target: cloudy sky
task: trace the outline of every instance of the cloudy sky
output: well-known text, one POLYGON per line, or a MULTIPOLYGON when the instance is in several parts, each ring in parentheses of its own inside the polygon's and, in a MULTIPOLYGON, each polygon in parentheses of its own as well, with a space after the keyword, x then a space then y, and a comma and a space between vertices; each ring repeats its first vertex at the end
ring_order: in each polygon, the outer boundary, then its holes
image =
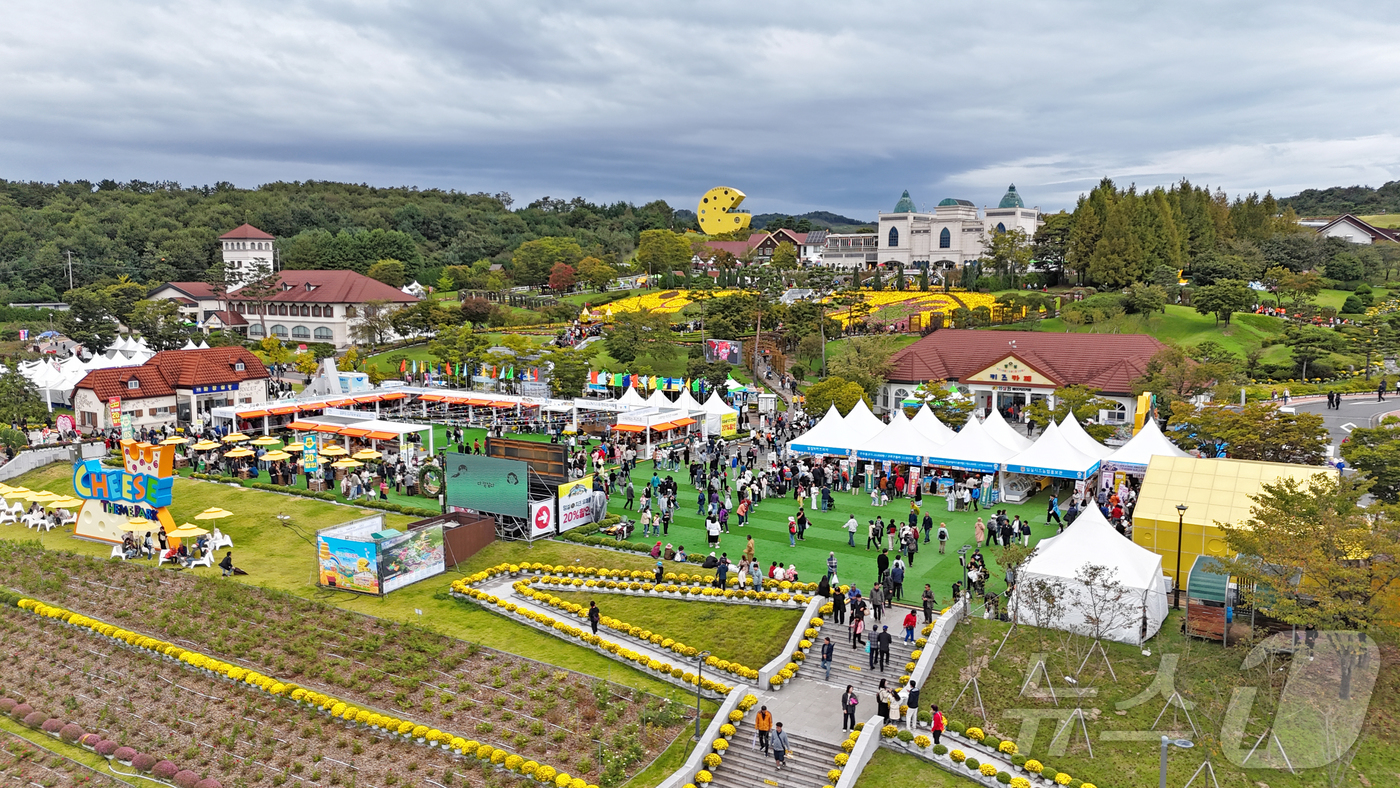
POLYGON ((533 2, 394 2, 5 0, 0 37, 0 179, 176 180, 186 184, 320 179, 512 193, 520 204, 544 195, 641 202, 657 198, 691 208, 705 189, 721 184, 743 189, 753 212, 831 210, 862 218, 891 207, 905 188, 922 207, 949 195, 993 204, 1013 181, 1030 205, 1060 209, 1103 176, 1147 186, 1188 178, 1236 193, 1269 190, 1280 196, 1311 188, 1400 179, 1400 22, 1392 3, 1090 1, 946 3, 916 2, 533 2))

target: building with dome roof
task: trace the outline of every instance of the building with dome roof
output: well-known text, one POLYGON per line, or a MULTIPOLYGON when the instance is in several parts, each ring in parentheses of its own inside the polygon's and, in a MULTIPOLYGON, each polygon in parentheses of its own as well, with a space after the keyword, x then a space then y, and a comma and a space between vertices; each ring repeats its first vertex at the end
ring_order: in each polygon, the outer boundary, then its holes
POLYGON ((1031 237, 1043 221, 1039 208, 1027 208, 1013 183, 995 208, 986 208, 979 212, 975 204, 965 199, 944 198, 931 210, 918 210, 909 192, 905 190, 892 211, 879 214, 876 263, 890 268, 901 265, 908 269, 950 270, 981 257, 989 233, 1020 229, 1031 237))

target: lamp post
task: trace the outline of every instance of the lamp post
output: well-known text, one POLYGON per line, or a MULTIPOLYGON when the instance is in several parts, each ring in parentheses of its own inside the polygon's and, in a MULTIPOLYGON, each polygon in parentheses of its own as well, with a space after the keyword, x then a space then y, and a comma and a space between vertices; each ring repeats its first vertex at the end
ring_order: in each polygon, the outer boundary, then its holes
POLYGON ((1181 739, 1171 740, 1166 736, 1162 736, 1160 746, 1159 788, 1166 788, 1167 766, 1168 750, 1170 746, 1175 746, 1182 749, 1190 749, 1195 745, 1189 740, 1181 739))
MULTIPOLYGON (((1185 504, 1178 504, 1176 508, 1179 514, 1178 540, 1176 554, 1176 568, 1174 578, 1174 597, 1173 608, 1180 610, 1180 586, 1182 538, 1184 526, 1184 515, 1188 508, 1185 504)), ((1165 753, 1163 756, 1165 760, 1165 753)))
POLYGON ((706 658, 712 654, 707 650, 697 654, 697 660, 698 664, 697 669, 696 694, 696 721, 695 738, 697 742, 701 739, 701 710, 700 706, 701 698, 701 688, 703 680, 703 668, 706 658))

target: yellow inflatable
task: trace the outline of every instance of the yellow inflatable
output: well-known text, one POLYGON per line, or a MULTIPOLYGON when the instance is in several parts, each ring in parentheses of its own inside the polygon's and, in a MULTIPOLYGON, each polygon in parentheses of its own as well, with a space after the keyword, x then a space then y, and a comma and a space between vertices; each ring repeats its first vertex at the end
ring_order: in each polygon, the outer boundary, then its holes
POLYGON ((707 234, 715 235, 749 227, 751 217, 750 213, 737 211, 738 206, 742 203, 746 196, 743 192, 733 188, 720 186, 711 189, 702 196, 697 208, 698 221, 702 230, 707 234))

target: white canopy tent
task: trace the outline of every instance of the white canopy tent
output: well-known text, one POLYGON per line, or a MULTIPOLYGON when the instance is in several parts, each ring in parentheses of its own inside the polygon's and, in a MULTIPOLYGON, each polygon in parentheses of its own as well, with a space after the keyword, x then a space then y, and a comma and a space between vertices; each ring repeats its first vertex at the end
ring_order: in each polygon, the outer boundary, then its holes
POLYGON ((877 434, 857 447, 856 452, 857 459, 873 461, 906 463, 921 466, 929 454, 939 452, 942 448, 940 444, 912 426, 911 420, 906 417, 902 408, 894 410, 891 421, 877 434))
POLYGON ((703 409, 708 413, 719 414, 736 413, 737 409, 725 403, 717 391, 713 391, 710 396, 703 405, 703 409))
POLYGON ((695 400, 688 388, 682 388, 682 392, 680 396, 673 405, 689 412, 705 409, 700 401, 695 400))
POLYGON ((656 389, 652 393, 645 401, 648 406, 664 409, 671 409, 677 407, 660 389, 656 389))
POLYGON ((1001 414, 996 408, 992 408, 982 424, 987 435, 1002 445, 1014 451, 1023 451, 1031 446, 1033 441, 1007 424, 1001 414))
POLYGON ((955 436, 956 432, 941 421, 925 404, 919 408, 915 415, 910 421, 913 427, 938 444, 945 444, 955 436))
POLYGON ((858 445, 885 428, 886 424, 879 417, 875 416, 863 399, 860 399, 845 417, 844 423, 849 431, 848 433, 857 443, 849 448, 853 449, 858 445))
POLYGON ((619 404, 639 407, 648 405, 646 401, 634 387, 628 387, 621 397, 618 400, 619 404))
POLYGON ((1162 572, 1161 557, 1119 534, 1105 519, 1096 507, 1089 507, 1059 536, 1042 540, 1030 560, 1018 570, 1009 609, 1020 623, 1063 630, 1140 646, 1159 630, 1168 613, 1167 584, 1162 572), (1111 579, 1122 585, 1122 595, 1106 594, 1100 582, 1091 597, 1090 590, 1078 577, 1081 569, 1091 565, 1104 566, 1114 571, 1111 579), (1061 608, 1052 620, 1030 600, 1040 595, 1037 589, 1043 582, 1060 586, 1061 608), (1097 632, 1089 619, 1098 619, 1101 630, 1097 632))
POLYGON ((1024 475, 1085 480, 1098 471, 1100 460, 1083 453, 1069 443, 1056 424, 1052 421, 1032 446, 1005 461, 1003 468, 1006 472, 1024 475))
POLYGON ((1106 458, 1104 462, 1105 466, 1125 469, 1137 475, 1144 475, 1152 456, 1185 457, 1189 454, 1176 446, 1163 434, 1154 420, 1149 417, 1139 432, 1123 446, 1106 458))
POLYGON ((969 416, 967 424, 951 439, 927 458, 927 465, 965 471, 985 473, 996 473, 1003 463, 1017 452, 992 439, 986 430, 985 425, 974 416, 969 416))
POLYGON ((1109 447, 1097 441, 1085 431, 1083 427, 1070 412, 1059 425, 1060 433, 1068 443, 1082 453, 1100 460, 1107 458, 1115 452, 1115 448, 1109 447))
POLYGON ((844 436, 843 419, 833 402, 829 407, 825 415, 810 429, 790 442, 789 449, 795 453, 821 455, 830 454, 847 456, 848 450, 838 445, 845 442, 844 436))

